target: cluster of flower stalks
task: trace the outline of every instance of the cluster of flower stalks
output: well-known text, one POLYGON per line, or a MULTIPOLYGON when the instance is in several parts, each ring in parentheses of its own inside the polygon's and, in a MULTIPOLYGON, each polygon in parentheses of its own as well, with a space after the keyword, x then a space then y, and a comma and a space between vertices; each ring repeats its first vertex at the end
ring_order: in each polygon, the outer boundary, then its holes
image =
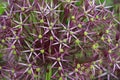
POLYGON ((97 0, 39 0, 6 0, 7 6, 5 10, 4 14, 0 15, 0 80, 120 80, 120 33, 117 29, 117 26, 120 22, 115 19, 114 11, 110 11, 111 7, 105 5, 106 1, 102 2, 96 3, 97 0))

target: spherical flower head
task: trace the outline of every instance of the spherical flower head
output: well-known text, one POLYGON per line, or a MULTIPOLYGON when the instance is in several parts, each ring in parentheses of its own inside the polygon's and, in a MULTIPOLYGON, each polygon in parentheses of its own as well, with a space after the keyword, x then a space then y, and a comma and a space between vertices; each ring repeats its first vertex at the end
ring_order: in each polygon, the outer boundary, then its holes
POLYGON ((16 55, 18 53, 14 50, 13 49, 13 54, 16 55))
POLYGON ((59 67, 58 70, 61 71, 62 69, 62 67, 59 67))
POLYGON ((40 23, 44 23, 44 20, 42 19, 41 18, 40 23))
POLYGON ((70 34, 73 35, 75 33, 71 31, 70 30, 70 34))
POLYGON ((18 40, 19 38, 19 36, 16 36, 15 39, 18 40))
POLYGON ((19 27, 22 27, 20 26, 24 23, 23 22, 19 22, 19 27))
POLYGON ((54 40, 53 36, 50 36, 50 40, 53 41, 54 40))
POLYGON ((49 29, 52 30, 53 26, 49 26, 49 29))
POLYGON ((109 38, 107 40, 109 44, 111 41, 111 39, 109 38))
POLYGON ((78 68, 75 68, 75 72, 78 72, 79 71, 78 68))
POLYGON ((63 42, 66 43, 67 43, 67 39, 63 39, 63 42))
POLYGON ((61 59, 59 58, 57 58, 57 60, 59 63, 61 59))
POLYGON ((95 50, 99 48, 99 44, 98 43, 94 43, 96 44, 93 44, 92 48, 95 50))
POLYGON ((23 7, 21 7, 21 11, 25 11, 25 8, 23 7))
POLYGON ((70 0, 66 0, 66 2, 70 3, 72 1, 70 0))
POLYGON ((28 64, 29 67, 33 66, 31 65, 33 64, 28 64))
POLYGON ((106 39, 102 36, 101 39, 103 41, 106 39))
POLYGON ((0 41, 3 43, 5 43, 5 40, 3 39, 0 41))
POLYGON ((80 44, 80 40, 78 39, 76 39, 75 42, 75 44, 79 45, 80 44))
POLYGON ((2 29, 4 30, 8 27, 5 26, 3 26, 2 29))
POLYGON ((112 50, 108 50, 109 53, 112 53, 112 50))
POLYGON ((38 78, 38 75, 36 74, 34 74, 34 78, 38 78))
POLYGON ((104 15, 103 19, 106 20, 106 17, 104 15))
POLYGON ((42 49, 41 48, 40 53, 44 54, 46 52, 44 51, 46 50, 42 49))
POLYGON ((32 74, 32 71, 30 70, 27 71, 28 74, 32 74))
POLYGON ((116 47, 120 46, 118 45, 120 44, 116 44, 116 47))
POLYGON ((40 39, 43 37, 40 33, 38 36, 39 40, 40 39))
POLYGON ((106 30, 107 35, 110 31, 108 30, 106 30))
POLYGON ((75 16, 71 16, 71 19, 74 20, 75 20, 75 16))
POLYGON ((94 18, 90 18, 90 19, 93 23, 94 19, 94 18))
POLYGON ((15 70, 13 68, 12 73, 15 73, 15 70))
POLYGON ((86 37, 88 34, 88 32, 85 31, 84 34, 86 37))
POLYGON ((95 67, 92 65, 91 64, 90 69, 93 69, 95 67))
POLYGON ((77 64, 77 69, 81 68, 80 67, 80 64, 77 64))
POLYGON ((1 65, 0 67, 0 71, 2 69, 1 65))
POLYGON ((36 71, 39 72, 42 70, 40 68, 36 68, 36 71))
POLYGON ((100 16, 96 15, 96 19, 99 19, 99 17, 100 16))
POLYGON ((78 24, 78 28, 82 28, 82 25, 80 24, 78 24))
POLYGON ((61 48, 60 51, 60 53, 63 53, 64 51, 65 50, 61 48))
POLYGON ((11 48, 14 49, 17 47, 14 45, 12 45, 11 48))
POLYGON ((32 48, 29 50, 32 52, 34 52, 34 49, 32 48))

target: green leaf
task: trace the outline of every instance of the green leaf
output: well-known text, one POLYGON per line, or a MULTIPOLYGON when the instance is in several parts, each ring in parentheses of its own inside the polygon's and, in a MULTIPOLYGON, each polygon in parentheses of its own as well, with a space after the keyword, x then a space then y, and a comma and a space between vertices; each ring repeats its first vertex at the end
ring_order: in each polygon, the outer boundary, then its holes
POLYGON ((34 0, 30 0, 30 1, 32 4, 34 0))
POLYGON ((100 0, 101 3, 105 2, 103 1, 105 0, 100 0))
POLYGON ((83 1, 84 0, 81 0, 77 2, 76 1, 75 5, 78 6, 82 5, 83 1))
MULTIPOLYGON (((113 2, 115 1, 111 0, 106 0, 106 1, 105 5, 108 6, 113 5, 113 2)), ((102 3, 104 3, 105 0, 101 0, 96 0, 96 3, 99 4, 99 1, 102 3)))
POLYGON ((4 54, 0 53, 0 59, 2 59, 3 55, 4 54))
POLYGON ((61 76, 59 79, 59 80, 63 80, 61 76))
POLYGON ((2 2, 1 4, 0 2, 0 15, 2 15, 5 11, 7 4, 6 2, 2 2))
POLYGON ((51 80, 52 72, 51 65, 48 65, 48 67, 49 71, 47 72, 46 73, 46 79, 44 80, 51 80))

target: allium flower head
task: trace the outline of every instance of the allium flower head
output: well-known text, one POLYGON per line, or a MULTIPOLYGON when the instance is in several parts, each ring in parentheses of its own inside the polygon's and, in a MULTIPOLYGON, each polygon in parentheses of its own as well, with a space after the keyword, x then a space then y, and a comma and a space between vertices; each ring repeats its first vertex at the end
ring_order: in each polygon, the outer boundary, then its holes
POLYGON ((4 0, 7 2, 5 10, 0 16, 0 74, 0 78, 10 80, 94 80, 98 79, 103 80, 103 79, 112 80, 119 80, 120 68, 120 33, 117 29, 116 24, 120 24, 114 15, 113 11, 110 11, 111 6, 106 6, 106 0, 103 3, 99 0, 99 4, 96 3, 96 0, 86 0, 82 1, 76 0, 22 0, 4 0))

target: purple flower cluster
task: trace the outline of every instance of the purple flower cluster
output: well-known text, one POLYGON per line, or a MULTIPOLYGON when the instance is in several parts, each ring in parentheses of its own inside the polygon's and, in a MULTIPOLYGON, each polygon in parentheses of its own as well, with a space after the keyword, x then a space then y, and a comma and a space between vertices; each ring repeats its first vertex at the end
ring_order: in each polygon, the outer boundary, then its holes
POLYGON ((0 63, 0 78, 10 80, 107 80, 119 80, 120 70, 120 33, 117 29, 116 24, 120 24, 120 22, 115 19, 114 12, 109 10, 110 6, 105 6, 105 0, 102 4, 100 1, 98 5, 94 0, 84 0, 79 6, 80 0, 21 0, 7 0, 8 6, 6 9, 4 14, 0 16, 0 53, 2 56, 0 63))

